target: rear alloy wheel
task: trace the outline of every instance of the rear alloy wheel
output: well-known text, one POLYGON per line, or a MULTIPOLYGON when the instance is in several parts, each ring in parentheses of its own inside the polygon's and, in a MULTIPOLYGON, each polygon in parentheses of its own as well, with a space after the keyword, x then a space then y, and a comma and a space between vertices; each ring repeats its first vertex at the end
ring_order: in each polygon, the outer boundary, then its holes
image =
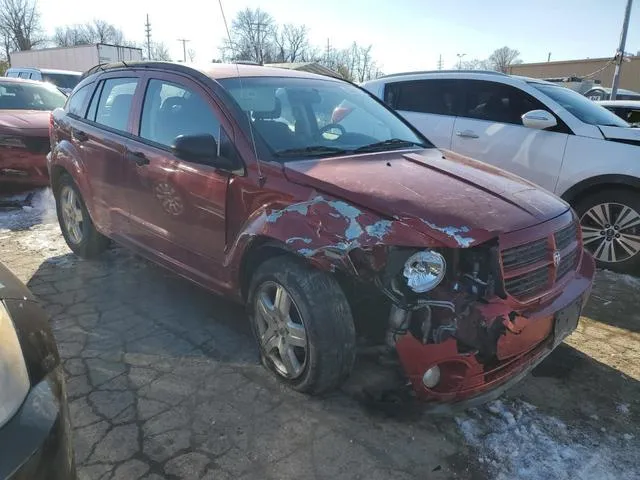
POLYGON ((79 191, 72 178, 68 175, 63 175, 60 179, 55 192, 56 206, 58 219, 62 233, 69 248, 77 255, 84 258, 94 258, 108 248, 110 242, 108 238, 100 234, 96 229, 92 221, 79 191))
POLYGON ((258 267, 252 278, 248 303, 250 320, 260 351, 263 364, 283 382, 301 392, 317 394, 337 388, 349 374, 355 359, 355 328, 348 302, 342 290, 333 276, 317 269, 294 257, 280 256, 266 261, 258 267))
POLYGON ((577 207, 583 234, 584 247, 592 253, 599 266, 605 268, 625 273, 636 273, 640 263, 640 197, 633 192, 623 190, 619 191, 604 191, 589 197, 579 203, 577 207))

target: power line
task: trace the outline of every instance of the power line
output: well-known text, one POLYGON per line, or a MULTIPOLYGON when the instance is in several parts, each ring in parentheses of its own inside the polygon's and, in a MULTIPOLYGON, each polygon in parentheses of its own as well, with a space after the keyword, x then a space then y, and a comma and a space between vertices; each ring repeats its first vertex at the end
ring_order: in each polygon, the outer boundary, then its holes
POLYGON ((147 56, 148 60, 152 60, 151 55, 151 25, 149 20, 149 16, 147 13, 146 18, 145 28, 147 43, 147 56))
POLYGON ((190 41, 189 39, 178 39, 179 42, 182 42, 183 48, 183 62, 187 63, 186 62, 187 57, 186 50, 186 43, 190 41))

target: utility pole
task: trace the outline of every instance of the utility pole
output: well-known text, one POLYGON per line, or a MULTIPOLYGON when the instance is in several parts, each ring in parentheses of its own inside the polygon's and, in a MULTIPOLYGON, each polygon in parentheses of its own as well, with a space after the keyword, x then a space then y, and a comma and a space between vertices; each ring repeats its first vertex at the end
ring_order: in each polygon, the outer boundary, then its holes
POLYGON ((187 57, 186 52, 186 43, 190 41, 191 40, 185 39, 178 39, 179 42, 182 42, 183 48, 183 62, 187 63, 186 62, 187 57))
POLYGON ((330 51, 330 41, 328 37, 327 40, 326 51, 325 58, 325 62, 327 66, 329 65, 330 51))
POLYGON ((437 65, 437 69, 439 70, 442 70, 443 66, 442 56, 440 53, 439 58, 437 65))
POLYGON ((550 62, 551 54, 551 52, 549 52, 548 55, 547 62, 550 62))
POLYGON ((148 60, 152 60, 151 55, 151 25, 149 20, 149 16, 147 13, 146 17, 145 30, 146 34, 147 46, 147 54, 148 60))
POLYGON ((459 70, 463 69, 462 68, 462 58, 467 55, 464 53, 458 53, 457 56, 459 60, 458 67, 459 70))
POLYGON ((615 101, 616 97, 620 78, 621 65, 624 60, 624 55, 628 28, 633 0, 627 0, 627 5, 626 7, 619 47, 616 53, 616 64, 613 79, 610 99, 615 101))

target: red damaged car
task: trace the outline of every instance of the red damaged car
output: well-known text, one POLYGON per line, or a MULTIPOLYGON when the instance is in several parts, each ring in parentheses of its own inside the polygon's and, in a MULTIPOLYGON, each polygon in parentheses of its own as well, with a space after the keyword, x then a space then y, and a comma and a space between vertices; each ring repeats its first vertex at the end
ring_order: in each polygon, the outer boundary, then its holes
POLYGON ((0 186, 10 184, 29 186, 43 186, 49 184, 46 160, 46 155, 49 150, 49 119, 51 111, 65 104, 66 96, 52 85, 34 81, 2 77, 0 81, 0 186))
POLYGON ((139 63, 101 66, 90 71, 73 92, 65 108, 54 111, 49 168, 62 232, 71 249, 81 256, 94 257, 107 248, 111 238, 212 291, 246 303, 265 367, 296 390, 317 394, 337 387, 350 374, 356 354, 356 325, 393 362, 403 367, 402 385, 412 384, 415 395, 426 402, 471 404, 492 398, 533 368, 574 329, 593 282, 594 262, 584 250, 576 217, 565 201, 515 176, 476 161, 436 149, 408 123, 362 89, 343 81, 295 71, 244 65, 213 65, 201 71, 174 64, 139 63), (359 110, 359 122, 333 123, 334 110, 346 103, 359 110))

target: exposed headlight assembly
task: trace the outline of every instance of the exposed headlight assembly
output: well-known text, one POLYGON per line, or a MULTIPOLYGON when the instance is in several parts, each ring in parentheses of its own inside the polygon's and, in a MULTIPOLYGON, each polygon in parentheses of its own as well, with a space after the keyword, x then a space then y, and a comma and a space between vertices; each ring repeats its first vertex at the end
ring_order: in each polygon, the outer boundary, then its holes
POLYGON ((444 278, 446 271, 446 262, 443 256, 436 252, 427 250, 415 253, 405 262, 403 274, 407 282, 407 286, 413 291, 417 293, 423 293, 431 290, 437 286, 444 278))
POLYGON ((0 299, 0 427, 10 420, 22 404, 30 388, 30 382, 22 351, 15 328, 4 303, 0 299))

